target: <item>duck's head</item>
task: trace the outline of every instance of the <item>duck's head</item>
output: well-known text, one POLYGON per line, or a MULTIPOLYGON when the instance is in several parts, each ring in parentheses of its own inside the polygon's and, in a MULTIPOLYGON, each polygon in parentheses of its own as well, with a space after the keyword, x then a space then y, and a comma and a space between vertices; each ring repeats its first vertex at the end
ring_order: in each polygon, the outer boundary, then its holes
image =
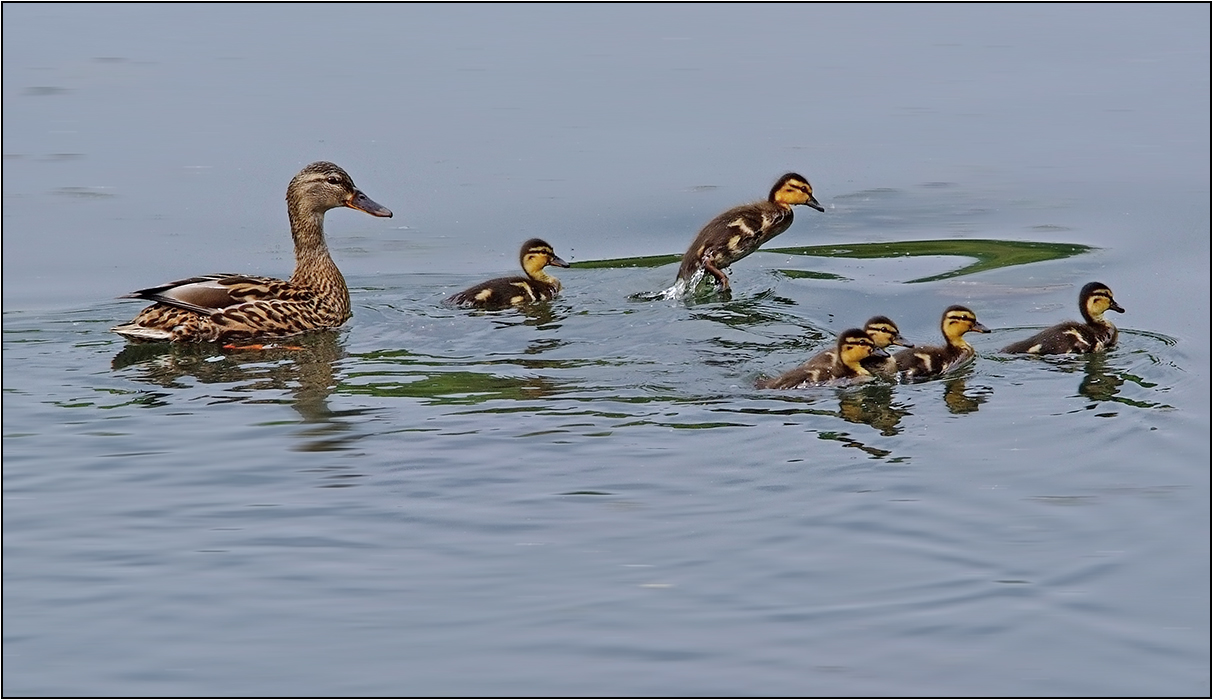
POLYGON ((769 195, 769 201, 789 207, 793 205, 806 205, 824 213, 824 208, 814 197, 812 187, 804 177, 795 173, 787 173, 776 182, 769 195))
POLYGON ((549 265, 566 268, 570 265, 556 255, 551 245, 541 239, 535 238, 524 242, 520 252, 520 263, 524 270, 531 276, 535 276, 545 267, 549 265))
POLYGON ((312 214, 320 214, 333 208, 348 207, 379 217, 392 217, 392 212, 369 198, 355 186, 350 176, 340 167, 330 162, 320 161, 308 165, 293 178, 287 189, 287 200, 292 211, 298 208, 312 214))
POLYGON ((878 348, 882 349, 892 345, 897 345, 910 348, 915 346, 900 335, 898 327, 892 320, 884 316, 876 316, 866 322, 863 330, 872 340, 878 348))
POLYGON ((961 342, 961 336, 970 331, 985 333, 990 332, 988 328, 979 323, 974 312, 963 306, 955 305, 947 308, 944 313, 941 322, 941 326, 944 336, 951 342, 961 342))
POLYGON ((839 334, 837 341, 837 356, 843 364, 853 369, 866 373, 860 366, 861 361, 869 357, 888 357, 888 353, 878 346, 869 336, 865 330, 859 329, 849 329, 839 334))
POLYGON ((1114 300, 1112 290, 1100 282, 1092 282, 1085 285, 1080 292, 1079 303, 1085 317, 1090 321, 1101 321, 1104 313, 1109 310, 1121 313, 1125 310, 1114 300))

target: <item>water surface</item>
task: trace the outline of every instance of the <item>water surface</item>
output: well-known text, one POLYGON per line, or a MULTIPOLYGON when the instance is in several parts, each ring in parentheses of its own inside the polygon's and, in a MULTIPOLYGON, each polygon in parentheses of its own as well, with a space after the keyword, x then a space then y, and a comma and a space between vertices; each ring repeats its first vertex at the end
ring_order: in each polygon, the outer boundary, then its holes
POLYGON ((4 694, 9 695, 505 694, 1196 695, 1209 694, 1209 6, 596 6, 8 5, 4 5, 4 694), (344 328, 264 351, 126 344, 107 330, 141 308, 115 296, 172 278, 225 270, 286 276, 292 265, 282 195, 292 174, 312 160, 333 159, 396 217, 386 221, 343 210, 328 215, 329 243, 350 284, 356 315, 344 328), (939 343, 939 313, 952 303, 968 304, 994 333, 973 337, 979 360, 950 377, 918 384, 779 392, 753 389, 756 378, 791 368, 873 314, 891 315, 912 342, 939 343), (722 209, 760 196, 788 169, 807 175, 826 213, 800 209, 792 229, 731 269, 732 297, 661 298, 694 231, 722 209), (996 349, 1076 313, 1077 290, 1094 278, 1111 285, 1125 310, 1117 349, 1085 358, 1015 358, 996 349), (518 245, 538 235, 572 263, 557 301, 520 312, 478 313, 443 307, 451 292, 515 269, 518 245))

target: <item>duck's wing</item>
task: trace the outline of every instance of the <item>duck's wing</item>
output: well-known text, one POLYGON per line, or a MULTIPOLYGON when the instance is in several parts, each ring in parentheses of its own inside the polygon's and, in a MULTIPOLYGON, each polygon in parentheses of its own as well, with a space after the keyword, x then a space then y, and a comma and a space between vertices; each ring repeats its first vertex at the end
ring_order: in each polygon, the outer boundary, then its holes
POLYGON ((501 309, 537 301, 551 300, 559 290, 559 283, 553 284, 520 276, 496 278, 471 287, 448 298, 446 303, 458 306, 468 306, 492 310, 501 309))
POLYGON ((1039 332, 1027 339, 1010 344, 1001 350, 1005 353, 1054 354, 1081 353, 1091 351, 1098 343, 1091 328, 1084 324, 1068 321, 1039 332))
POLYGON ((231 274, 213 274, 182 279, 129 293, 119 298, 140 298, 207 315, 215 313, 229 307, 252 301, 265 301, 278 299, 297 298, 300 292, 286 281, 273 278, 231 274))
POLYGON ((709 221, 700 231, 685 254, 679 272, 679 279, 687 279, 702 266, 705 257, 714 258, 716 263, 725 266, 746 256, 763 243, 785 230, 791 223, 791 214, 764 202, 756 202, 732 208, 709 221))
POLYGON ((818 353, 797 367, 777 377, 760 379, 757 384, 758 388, 781 389, 795 388, 807 382, 817 382, 823 377, 830 377, 837 353, 836 349, 830 349, 818 353))

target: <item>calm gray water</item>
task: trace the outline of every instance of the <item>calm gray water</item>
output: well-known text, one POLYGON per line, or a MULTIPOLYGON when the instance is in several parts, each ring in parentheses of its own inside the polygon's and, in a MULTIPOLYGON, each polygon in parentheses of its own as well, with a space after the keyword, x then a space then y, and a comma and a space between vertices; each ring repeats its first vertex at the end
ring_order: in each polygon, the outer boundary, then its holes
POLYGON ((3 10, 3 690, 6 695, 628 694, 1201 695, 1210 694, 1209 5, 752 6, 4 5, 3 10), (107 330, 142 308, 115 296, 169 279, 222 270, 285 276, 293 266, 282 194, 298 168, 320 158, 341 163, 367 194, 397 213, 389 221, 342 209, 328 215, 329 242, 351 285, 356 316, 339 332, 306 336, 295 351, 128 345, 107 330), (788 369, 875 313, 891 315, 913 342, 936 343, 942 308, 967 303, 994 333, 974 338, 978 362, 949 378, 920 384, 779 392, 753 389, 756 377, 788 369), (677 267, 656 256, 682 253, 699 226, 726 207, 761 196, 788 169, 808 175, 826 213, 802 209, 789 232, 732 268, 732 299, 663 300, 677 267), (1076 313, 1077 289, 1094 278, 1111 285, 1124 308, 1121 346, 1091 358, 1012 359, 996 348, 1076 313), (515 268, 518 245, 538 235, 579 266, 558 272, 567 291, 552 305, 485 315, 440 306, 447 294, 515 268))

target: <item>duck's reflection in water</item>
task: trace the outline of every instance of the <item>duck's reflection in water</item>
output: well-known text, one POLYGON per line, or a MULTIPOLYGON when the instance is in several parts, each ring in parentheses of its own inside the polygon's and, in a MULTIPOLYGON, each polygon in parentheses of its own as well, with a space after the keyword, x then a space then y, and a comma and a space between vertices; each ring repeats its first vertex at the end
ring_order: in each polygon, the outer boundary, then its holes
POLYGON ((471 311, 472 314, 488 316, 497 328, 505 328, 522 325, 539 328, 543 330, 552 330, 561 328, 560 322, 564 321, 567 315, 567 308, 559 305, 559 301, 538 301, 520 306, 488 311, 476 309, 471 311))
POLYGON ((1168 404, 1134 399, 1121 395, 1121 387, 1127 383, 1146 389, 1153 389, 1158 385, 1130 372, 1126 369, 1117 368, 1109 362, 1110 356, 1106 351, 1082 356, 1081 360, 1072 359, 1067 362, 1056 364, 1057 368, 1067 372, 1081 371, 1083 375, 1077 388, 1078 395, 1092 401, 1086 409, 1094 409, 1101 403, 1111 402, 1139 408, 1169 408, 1168 404))
POLYGON ((883 382, 873 382, 862 386, 839 392, 839 417, 848 422, 865 424, 877 429, 884 437, 900 434, 899 422, 910 413, 904 406, 893 402, 894 386, 883 382))
POLYGON ((1116 400, 1122 386, 1127 379, 1109 367, 1106 353, 1095 353, 1087 356, 1082 368, 1083 376, 1078 387, 1079 394, 1090 399, 1096 403, 1116 400))
MULTIPOLYGON (((895 386, 881 381, 875 381, 862 385, 845 388, 813 387, 798 389, 773 391, 770 396, 779 400, 799 404, 803 408, 773 412, 780 415, 801 414, 838 417, 849 423, 869 425, 879 431, 882 436, 894 436, 901 432, 900 423, 902 418, 911 414, 904 405, 894 402, 895 386), (815 404, 825 404, 829 399, 831 393, 838 398, 838 408, 837 412, 824 408, 808 408, 815 404)), ((892 451, 867 444, 848 432, 837 430, 816 430, 818 438, 839 442, 848 447, 852 447, 868 453, 874 458, 900 462, 900 458, 890 458, 892 451)), ((768 409, 758 409, 753 412, 768 413, 768 409)))
POLYGON ((186 389, 194 381, 203 384, 228 385, 218 397, 222 401, 253 403, 287 403, 300 414, 306 427, 299 435, 305 439, 297 448, 302 451, 325 451, 350 449, 350 443, 362 437, 343 419, 367 413, 366 408, 334 412, 328 405, 328 397, 337 385, 337 364, 346 356, 337 331, 323 331, 263 343, 222 346, 210 343, 188 344, 149 343, 128 345, 113 358, 111 367, 137 381, 170 389, 186 389), (289 399, 267 397, 264 391, 289 391, 289 399))
POLYGON ((954 414, 964 414, 976 412, 981 405, 987 401, 992 392, 992 388, 985 386, 975 386, 970 390, 967 385, 967 380, 963 377, 956 377, 945 380, 943 399, 949 411, 954 414))

